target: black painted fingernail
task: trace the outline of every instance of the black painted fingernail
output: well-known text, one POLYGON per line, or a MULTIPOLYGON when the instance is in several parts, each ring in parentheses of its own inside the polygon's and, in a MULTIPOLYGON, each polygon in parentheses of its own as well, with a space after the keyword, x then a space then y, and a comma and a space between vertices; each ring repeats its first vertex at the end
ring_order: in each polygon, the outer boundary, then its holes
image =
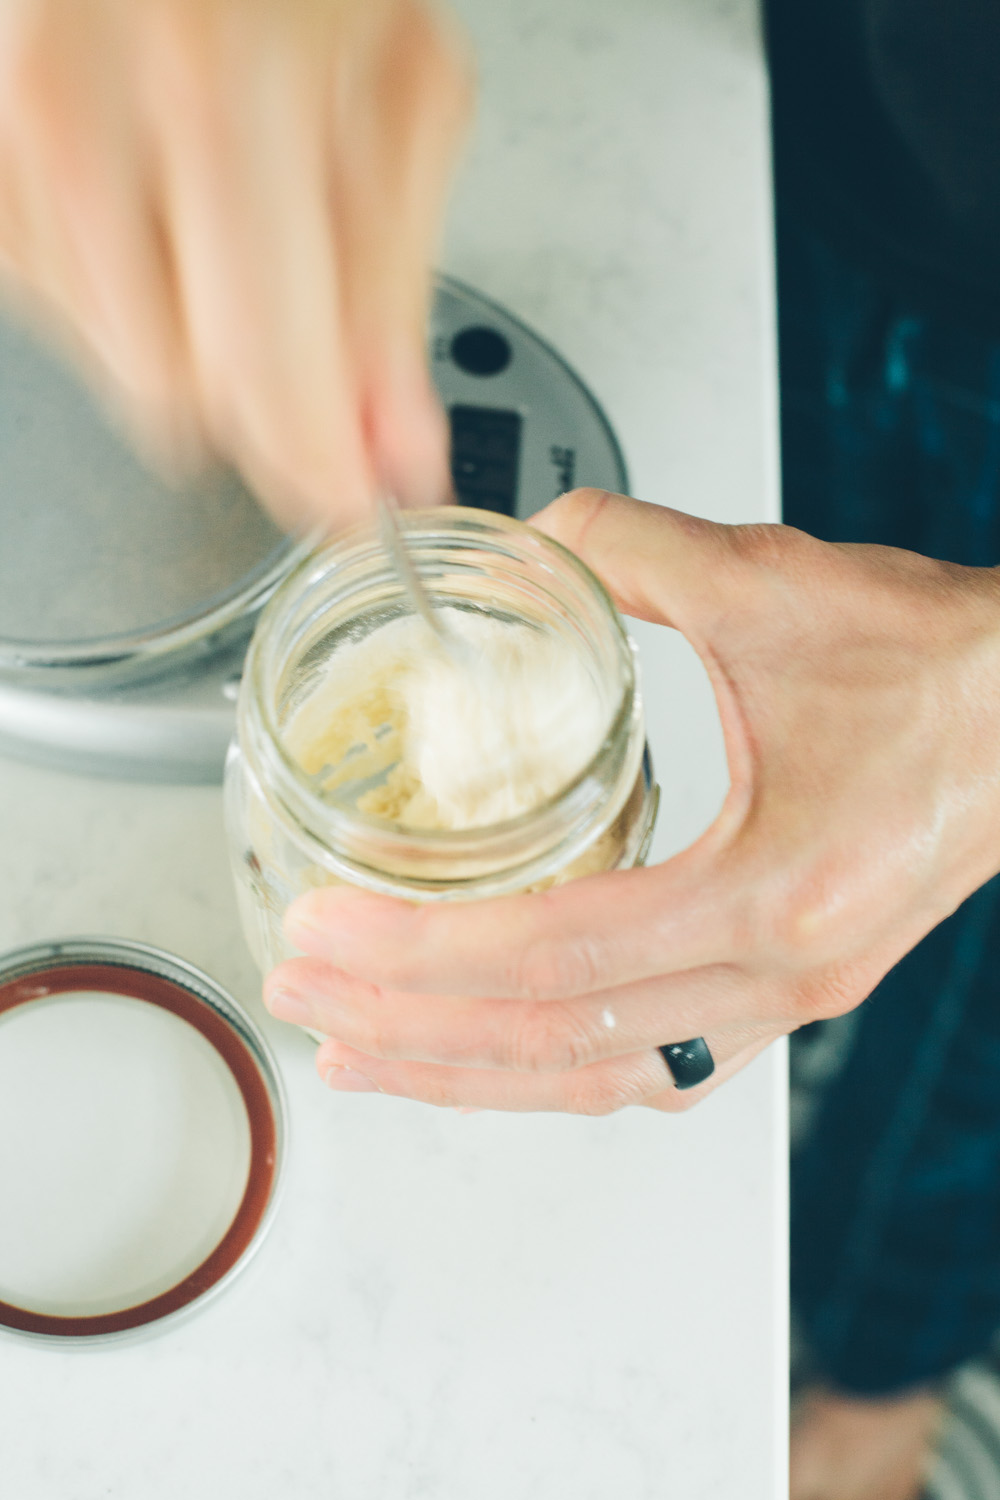
POLYGON ((699 1037, 682 1043, 659 1046, 660 1050, 678 1090, 690 1089, 705 1081, 715 1071, 715 1062, 704 1039, 699 1037))

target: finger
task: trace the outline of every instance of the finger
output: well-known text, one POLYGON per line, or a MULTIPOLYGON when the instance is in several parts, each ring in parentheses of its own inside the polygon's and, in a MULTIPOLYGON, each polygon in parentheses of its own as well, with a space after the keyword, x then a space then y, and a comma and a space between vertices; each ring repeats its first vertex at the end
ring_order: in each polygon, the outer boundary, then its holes
POLYGON ((40 139, 38 81, 19 53, 14 57, 0 50, 0 263, 2 267, 4 299, 23 319, 80 364, 98 386, 108 383, 108 367, 100 355, 96 313, 60 220, 56 193, 48 190, 46 178, 50 171, 40 139))
MULTIPOLYGON (((507 1069, 523 1072, 561 1072, 648 1048, 680 1042, 708 1031, 726 1030, 735 1036, 739 1028, 777 1020, 778 999, 762 982, 752 983, 737 971, 720 967, 678 976, 662 976, 598 995, 570 1001, 529 1001, 461 998, 388 991, 315 960, 297 959, 284 963, 266 979, 264 1001, 273 1016, 331 1036, 373 1057, 473 1068, 507 1069)), ((793 1004, 787 1003, 789 1028, 800 1023, 793 1004)))
POLYGON ((735 581, 745 587, 747 570, 742 564, 736 539, 749 528, 722 525, 666 507, 595 489, 579 489, 565 494, 531 518, 534 525, 572 551, 600 577, 623 613, 680 629, 698 646, 711 635, 713 622, 733 607, 735 581))
POLYGON ((754 948, 737 906, 741 893, 738 861, 712 859, 712 844, 703 842, 661 866, 592 876, 543 892, 480 901, 418 905, 349 888, 326 888, 309 891, 289 908, 284 927, 292 946, 382 987, 419 993, 545 1000, 587 995, 662 974, 749 958, 754 948))
POLYGON ((2 227, 6 256, 35 290, 61 309, 67 301, 72 305, 81 299, 74 266, 49 196, 47 180, 52 131, 51 110, 63 91, 38 14, 33 16, 17 7, 6 7, 0 27, 0 135, 3 163, 2 227))
POLYGON ((470 1069, 376 1059, 331 1038, 320 1046, 315 1064, 320 1075, 333 1090, 381 1092, 443 1107, 527 1112, 540 1111, 602 1116, 631 1105, 651 1103, 657 1108, 683 1110, 710 1092, 713 1085, 731 1075, 728 1065, 738 1058, 747 1059, 774 1038, 774 1030, 761 1027, 755 1032, 717 1033, 707 1039, 717 1063, 716 1074, 696 1089, 677 1091, 661 1054, 654 1050, 641 1051, 560 1074, 525 1074, 500 1070, 470 1069))
POLYGON ((169 277, 151 209, 144 153, 132 95, 133 77, 125 27, 101 25, 102 12, 65 7, 48 16, 44 31, 23 35, 15 56, 4 51, 0 135, 3 186, 0 232, 10 260, 34 292, 41 295, 50 330, 83 365, 104 396, 175 457, 186 458, 199 446, 180 355, 169 277), (51 328, 53 309, 65 322, 51 328))
POLYGON ((340 272, 327 195, 321 70, 304 67, 302 39, 278 24, 272 7, 223 7, 226 25, 215 25, 218 12, 190 7, 152 8, 145 101, 157 145, 166 230, 169 234, 194 380, 214 438, 281 515, 349 519, 366 514, 373 482, 361 435, 356 377, 348 363, 340 300, 340 272))
POLYGON ((725 741, 730 788, 712 833, 725 836, 739 828, 749 813, 754 787, 754 754, 732 665, 734 649, 759 636, 760 620, 780 616, 782 600, 773 596, 787 589, 787 575, 772 575, 766 564, 766 546, 755 551, 747 545, 752 534, 763 539, 782 528, 721 525, 671 509, 595 489, 579 489, 561 497, 533 517, 531 523, 572 551, 599 576, 624 614, 680 629, 699 655, 712 684, 725 741))
POLYGON ((365 429, 380 476, 406 504, 439 504, 450 494, 446 425, 427 368, 426 335, 431 287, 430 269, 438 241, 446 191, 471 104, 470 70, 465 49, 443 20, 421 4, 396 4, 349 49, 349 66, 338 68, 337 86, 330 89, 331 188, 341 260, 345 323, 359 371, 365 429))
POLYGON ((642 1101, 643 1106, 670 1113, 683 1113, 700 1102, 743 1069, 780 1036, 787 1033, 776 1028, 764 1029, 745 1046, 731 1055, 726 1056, 713 1054, 716 1064, 715 1070, 705 1082, 687 1090, 681 1090, 671 1087, 642 1101))

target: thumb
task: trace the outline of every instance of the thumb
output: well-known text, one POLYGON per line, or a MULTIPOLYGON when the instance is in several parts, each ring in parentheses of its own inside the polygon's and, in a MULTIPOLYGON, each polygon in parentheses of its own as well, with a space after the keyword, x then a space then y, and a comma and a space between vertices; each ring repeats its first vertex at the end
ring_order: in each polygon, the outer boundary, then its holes
POLYGON ((720 664, 717 642, 721 624, 754 604, 760 581, 748 567, 742 545, 753 528, 722 525, 661 506, 596 489, 578 489, 560 497, 532 519, 532 524, 569 549, 598 575, 623 614, 675 628, 685 636, 701 658, 713 690, 725 742, 731 790, 714 827, 721 833, 742 817, 753 782, 752 758, 731 672, 720 664))
POLYGON ((685 513, 597 489, 579 489, 565 494, 530 519, 532 524, 574 553, 599 576, 620 610, 626 615, 677 628, 696 644, 711 638, 713 624, 723 610, 732 606, 734 588, 747 582, 734 535, 746 529, 721 525, 685 513))

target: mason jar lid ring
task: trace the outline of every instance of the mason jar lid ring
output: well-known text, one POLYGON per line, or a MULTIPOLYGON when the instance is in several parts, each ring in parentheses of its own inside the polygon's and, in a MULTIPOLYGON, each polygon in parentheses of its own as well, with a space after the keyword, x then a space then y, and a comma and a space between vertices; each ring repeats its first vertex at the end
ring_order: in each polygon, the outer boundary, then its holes
MULTIPOLYGON (((134 1000, 189 1024, 222 1063, 245 1109, 248 1143, 245 1185, 231 1220, 205 1254, 154 1295, 97 1312, 51 1312, 0 1297, 0 1330, 61 1343, 102 1343, 140 1333, 187 1313, 227 1286, 255 1250, 275 1213, 286 1135, 284 1095, 277 1067, 261 1033, 231 997, 206 975, 182 959, 142 943, 119 939, 77 938, 25 947, 0 957, 0 1021, 25 1007, 62 996, 83 995, 134 1000)), ((0 1056, 4 1040, 0 1026, 0 1056)))

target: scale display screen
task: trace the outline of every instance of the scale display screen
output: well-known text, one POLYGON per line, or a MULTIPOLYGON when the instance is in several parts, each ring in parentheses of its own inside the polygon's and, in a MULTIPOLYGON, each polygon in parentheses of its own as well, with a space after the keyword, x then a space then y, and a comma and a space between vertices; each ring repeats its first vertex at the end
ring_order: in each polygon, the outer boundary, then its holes
POLYGON ((516 509, 523 417, 516 411, 469 405, 454 405, 449 408, 451 435, 451 471, 459 503, 512 516, 516 509))

